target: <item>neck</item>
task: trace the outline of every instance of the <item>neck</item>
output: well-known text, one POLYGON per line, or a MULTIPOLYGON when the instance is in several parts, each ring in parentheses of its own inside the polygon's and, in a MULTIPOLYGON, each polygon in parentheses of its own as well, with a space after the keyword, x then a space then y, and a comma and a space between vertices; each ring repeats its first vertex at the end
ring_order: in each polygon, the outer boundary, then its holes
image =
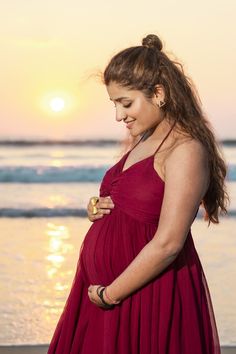
POLYGON ((175 122, 171 123, 165 119, 162 120, 162 121, 153 127, 144 132, 142 136, 142 140, 144 141, 151 137, 151 139, 159 140, 162 139, 163 136, 166 135, 171 128, 174 123, 175 122))

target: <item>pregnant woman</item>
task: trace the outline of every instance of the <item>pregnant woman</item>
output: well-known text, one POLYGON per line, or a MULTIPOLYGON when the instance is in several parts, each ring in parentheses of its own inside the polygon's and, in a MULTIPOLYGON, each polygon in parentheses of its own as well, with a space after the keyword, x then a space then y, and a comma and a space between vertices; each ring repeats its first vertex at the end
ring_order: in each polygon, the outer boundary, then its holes
POLYGON ((210 125, 204 115, 194 86, 184 73, 181 65, 171 59, 164 53, 160 39, 155 35, 147 35, 141 45, 128 48, 116 54, 109 62, 103 74, 103 80, 110 99, 115 104, 116 120, 124 122, 129 130, 133 144, 117 163, 106 172, 101 184, 99 197, 91 198, 89 217, 93 223, 84 238, 72 287, 49 347, 48 353, 65 354, 220 354, 220 347, 212 303, 204 272, 192 239, 191 226, 201 205, 205 213, 204 217, 208 224, 219 222, 219 212, 226 213, 228 197, 225 187, 226 167, 210 125))

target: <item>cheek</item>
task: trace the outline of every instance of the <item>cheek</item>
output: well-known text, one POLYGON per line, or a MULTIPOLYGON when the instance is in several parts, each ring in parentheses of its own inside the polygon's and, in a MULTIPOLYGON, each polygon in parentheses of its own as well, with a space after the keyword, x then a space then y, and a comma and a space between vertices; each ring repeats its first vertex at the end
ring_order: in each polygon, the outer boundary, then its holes
POLYGON ((145 110, 140 102, 139 101, 135 103, 129 113, 130 116, 136 119, 140 118, 145 111, 145 110))
POLYGON ((144 102, 139 102, 137 103, 136 103, 132 110, 129 114, 130 114, 130 116, 136 119, 141 123, 145 123, 144 124, 149 122, 152 121, 154 122, 157 118, 157 113, 155 109, 152 105, 143 103, 144 102))

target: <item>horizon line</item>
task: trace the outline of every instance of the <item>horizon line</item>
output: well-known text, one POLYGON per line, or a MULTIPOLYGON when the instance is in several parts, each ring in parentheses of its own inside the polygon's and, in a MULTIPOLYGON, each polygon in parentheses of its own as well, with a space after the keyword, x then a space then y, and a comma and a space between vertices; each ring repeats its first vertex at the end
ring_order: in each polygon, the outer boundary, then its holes
MULTIPOLYGON (((15 145, 21 146, 44 145, 114 145, 119 143, 125 140, 127 138, 121 139, 96 138, 82 138, 74 139, 76 138, 68 139, 52 139, 48 138, 26 139, 18 138, 20 139, 1 139, 0 137, 0 146, 15 145)), ((234 145, 236 144, 236 138, 227 138, 223 139, 218 139, 217 141, 222 144, 227 146, 234 145)))

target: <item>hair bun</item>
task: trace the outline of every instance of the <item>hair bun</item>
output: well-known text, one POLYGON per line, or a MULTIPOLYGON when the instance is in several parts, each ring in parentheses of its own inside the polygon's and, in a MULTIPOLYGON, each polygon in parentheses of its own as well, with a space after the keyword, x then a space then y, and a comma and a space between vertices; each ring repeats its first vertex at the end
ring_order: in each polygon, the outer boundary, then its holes
POLYGON ((158 36, 157 36, 153 34, 150 34, 146 36, 142 41, 142 45, 147 47, 150 48, 155 48, 159 50, 160 51, 162 50, 163 46, 161 41, 158 36))

